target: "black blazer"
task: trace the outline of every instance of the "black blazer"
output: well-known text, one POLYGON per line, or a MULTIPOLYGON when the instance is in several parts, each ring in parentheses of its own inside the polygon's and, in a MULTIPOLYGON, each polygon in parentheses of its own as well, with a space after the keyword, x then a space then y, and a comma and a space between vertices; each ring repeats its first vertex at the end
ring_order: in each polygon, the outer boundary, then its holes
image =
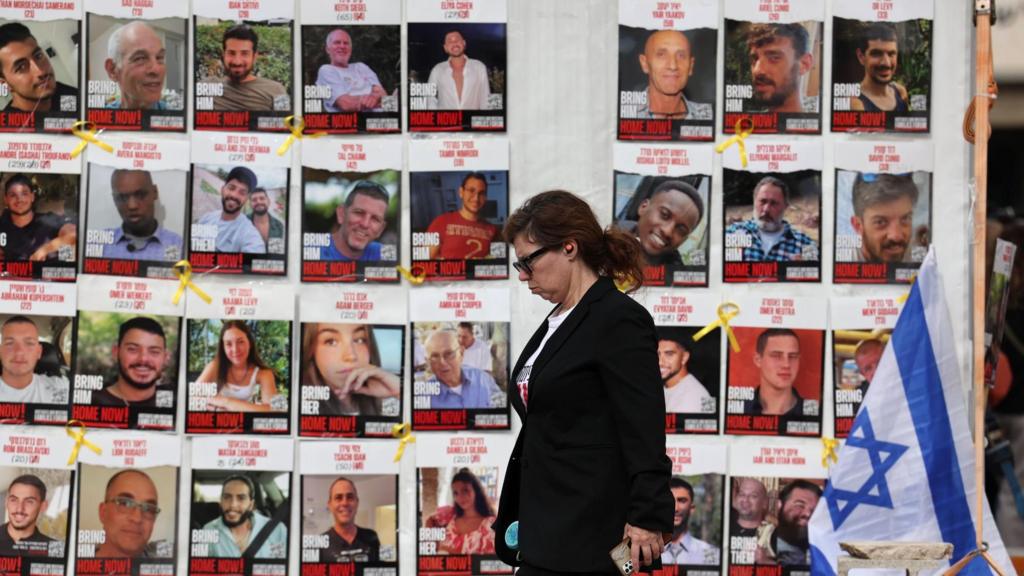
MULTIPOLYGON (((669 486, 671 464, 665 452, 665 402, 658 365, 656 332, 651 316, 641 305, 618 291, 611 280, 602 276, 588 291, 549 340, 533 365, 528 385, 528 412, 513 381, 509 384, 510 400, 523 423, 507 468, 495 527, 497 555, 508 564, 524 563, 559 572, 616 571, 608 552, 621 541, 625 523, 658 532, 671 532, 674 506, 669 486), (505 546, 504 535, 508 524, 519 520, 519 556, 505 546)), ((545 320, 519 356, 513 376, 538 347, 548 328, 545 320)))

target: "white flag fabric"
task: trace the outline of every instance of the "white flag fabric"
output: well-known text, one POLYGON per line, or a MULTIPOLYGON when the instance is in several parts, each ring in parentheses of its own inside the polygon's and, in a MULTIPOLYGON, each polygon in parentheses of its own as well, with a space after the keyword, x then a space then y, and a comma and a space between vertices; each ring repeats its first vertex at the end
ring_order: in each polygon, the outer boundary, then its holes
MULTIPOLYGON (((921 268, 846 441, 838 455, 838 463, 832 467, 826 488, 808 526, 812 559, 811 571, 814 576, 836 575, 840 541, 894 541, 945 542, 954 544, 954 562, 975 548, 976 488, 974 484, 974 454, 965 393, 960 377, 949 316, 932 249, 921 268)), ((989 543, 991 555, 1006 573, 1014 572, 986 502, 984 506, 984 540, 989 543)), ((993 573, 979 556, 961 574, 980 575, 993 573)))

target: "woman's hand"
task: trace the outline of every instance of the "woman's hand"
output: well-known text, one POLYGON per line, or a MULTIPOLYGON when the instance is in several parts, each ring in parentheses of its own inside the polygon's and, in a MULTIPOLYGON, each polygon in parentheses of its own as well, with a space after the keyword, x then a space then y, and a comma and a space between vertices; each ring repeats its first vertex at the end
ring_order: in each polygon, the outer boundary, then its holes
POLYGON ((400 393, 400 382, 397 376, 387 371, 372 365, 354 368, 349 372, 343 385, 337 388, 332 388, 333 394, 340 400, 345 400, 349 395, 354 394, 380 398, 397 397, 400 393))
POLYGON ((632 526, 627 523, 624 530, 624 537, 630 538, 631 544, 631 558, 634 567, 634 571, 638 571, 638 567, 651 565, 655 559, 661 556, 663 549, 663 542, 661 533, 649 531, 638 527, 632 526), (643 563, 639 562, 643 557, 643 563))
POLYGON ((207 410, 214 411, 229 411, 233 399, 218 395, 213 397, 208 398, 206 403, 207 407, 207 410))

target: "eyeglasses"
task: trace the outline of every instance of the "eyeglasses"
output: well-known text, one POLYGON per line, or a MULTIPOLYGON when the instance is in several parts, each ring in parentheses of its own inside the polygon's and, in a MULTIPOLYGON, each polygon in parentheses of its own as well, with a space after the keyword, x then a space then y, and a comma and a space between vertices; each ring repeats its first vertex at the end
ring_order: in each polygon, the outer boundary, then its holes
POLYGON ((130 498, 124 497, 117 497, 104 502, 114 504, 118 512, 122 514, 126 514, 138 509, 144 518, 152 520, 159 514, 161 510, 157 505, 144 502, 140 502, 130 498))
POLYGON ((512 263, 513 267, 519 272, 524 273, 532 276, 533 270, 531 263, 548 251, 560 245, 561 244, 552 244, 539 248, 528 255, 512 263))

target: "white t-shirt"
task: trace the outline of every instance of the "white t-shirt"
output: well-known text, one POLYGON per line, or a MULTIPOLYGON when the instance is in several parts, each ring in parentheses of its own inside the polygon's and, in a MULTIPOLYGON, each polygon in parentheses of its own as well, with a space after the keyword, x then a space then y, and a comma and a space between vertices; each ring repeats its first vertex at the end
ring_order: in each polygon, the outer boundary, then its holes
MULTIPOLYGON (((361 62, 355 62, 344 68, 328 64, 322 65, 318 71, 316 84, 320 86, 328 86, 331 90, 330 99, 325 101, 325 109, 329 112, 341 112, 334 104, 340 96, 364 96, 370 94, 374 86, 381 86, 378 76, 365 64, 361 62)), ((379 106, 372 111, 382 111, 379 106)))
POLYGON ((666 409, 666 413, 706 413, 715 411, 710 404, 711 395, 693 374, 689 374, 673 387, 664 389, 666 409))
POLYGON ((527 405, 528 385, 533 365, 549 339, 572 311, 575 306, 557 316, 551 316, 547 318, 548 328, 546 334, 537 348, 516 375, 516 385, 524 404, 527 405))
POLYGON ((781 239, 785 230, 780 228, 780 230, 775 232, 766 232, 762 229, 760 232, 762 243, 762 248, 766 255, 781 239))
POLYGON ((477 338, 475 338, 473 345, 463 351, 463 363, 468 366, 480 369, 488 372, 492 372, 493 360, 489 343, 477 338))
POLYGON ((68 400, 69 382, 66 378, 55 376, 48 376, 40 374, 34 374, 33 379, 29 385, 22 389, 13 388, 0 378, 0 402, 5 402, 31 404, 66 404, 68 400))

